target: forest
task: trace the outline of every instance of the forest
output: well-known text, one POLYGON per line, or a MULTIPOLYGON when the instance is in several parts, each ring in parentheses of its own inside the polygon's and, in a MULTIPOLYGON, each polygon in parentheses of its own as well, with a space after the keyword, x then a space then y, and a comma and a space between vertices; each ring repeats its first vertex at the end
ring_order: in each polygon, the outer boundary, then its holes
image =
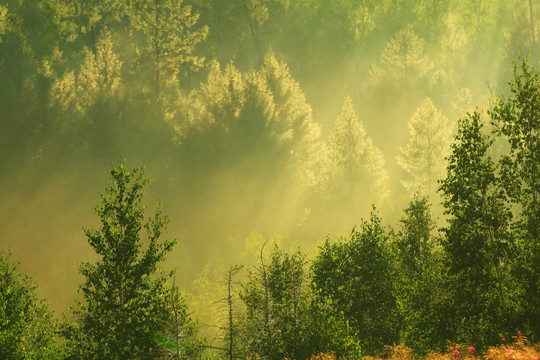
POLYGON ((539 133, 540 125, 540 0, 0 0, 0 359, 87 360, 175 359, 448 360, 538 360, 540 353, 539 133))

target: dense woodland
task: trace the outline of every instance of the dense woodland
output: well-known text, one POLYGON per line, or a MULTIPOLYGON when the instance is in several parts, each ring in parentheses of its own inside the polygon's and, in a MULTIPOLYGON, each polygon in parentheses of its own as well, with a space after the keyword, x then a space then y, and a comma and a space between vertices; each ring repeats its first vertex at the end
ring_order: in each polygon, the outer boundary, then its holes
POLYGON ((539 143, 540 115, 539 0, 230 0, 0 0, 0 301, 0 359, 181 359, 220 358, 303 359, 358 358, 383 354, 385 346, 406 345, 416 357, 461 344, 480 354, 519 333, 534 343, 540 342, 539 143))

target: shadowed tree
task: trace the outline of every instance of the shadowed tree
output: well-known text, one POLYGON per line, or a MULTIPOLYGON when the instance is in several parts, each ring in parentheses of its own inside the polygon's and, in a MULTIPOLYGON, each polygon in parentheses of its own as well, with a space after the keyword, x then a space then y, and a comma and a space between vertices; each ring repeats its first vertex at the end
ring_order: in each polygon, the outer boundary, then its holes
POLYGON ((448 301, 441 253, 434 244, 436 240, 431 234, 436 225, 431 215, 428 197, 419 198, 417 194, 404 211, 404 215, 400 222, 401 227, 393 244, 396 261, 395 289, 396 299, 401 321, 400 338, 418 354, 424 354, 427 349, 443 349, 447 344, 446 340, 445 313, 448 301))
POLYGON ((540 232, 540 183, 539 179, 540 165, 540 76, 537 70, 529 65, 528 61, 523 61, 518 67, 516 63, 514 70, 514 78, 510 85, 510 96, 506 98, 500 98, 490 114, 498 134, 509 142, 510 146, 509 154, 502 157, 500 161, 501 169, 501 183, 511 201, 519 207, 515 223, 516 227, 514 235, 518 240, 517 275, 525 289, 524 300, 526 305, 526 309, 522 319, 531 329, 537 338, 540 337, 540 232))
POLYGON ((51 106, 54 112, 57 113, 56 128, 69 143, 64 146, 80 151, 88 148, 92 151, 99 154, 110 154, 121 137, 121 104, 124 93, 124 85, 121 78, 122 62, 114 51, 114 48, 110 32, 103 32, 95 46, 95 51, 85 48, 84 53, 84 58, 78 73, 70 72, 54 81, 51 88, 51 106))
POLYGON ((166 230, 167 217, 162 214, 160 205, 152 217, 145 218, 145 208, 142 203, 142 189, 149 180, 143 179, 143 171, 139 168, 129 171, 122 162, 118 166, 112 169, 110 183, 96 208, 101 224, 99 229, 86 228, 85 232, 90 245, 96 253, 98 260, 94 263, 81 263, 80 272, 86 280, 79 288, 83 301, 78 303, 72 314, 73 321, 67 324, 64 333, 71 345, 72 354, 70 358, 101 359, 155 359, 162 351, 156 339, 164 330, 163 321, 169 319, 168 290, 165 283, 169 277, 159 271, 159 266, 176 241, 161 240, 166 230), (141 233, 143 227, 147 232, 146 238, 141 233))
MULTIPOLYGON (((201 205, 201 197, 209 196, 207 188, 220 188, 219 192, 212 192, 212 200, 204 210, 214 212, 222 206, 227 206, 229 211, 222 215, 223 225, 235 233, 240 227, 261 230, 268 228, 270 218, 279 222, 278 227, 286 227, 297 220, 290 213, 299 211, 299 204, 307 189, 314 184, 317 164, 320 128, 312 118, 311 110, 299 85, 291 76, 288 67, 269 53, 262 68, 243 74, 231 64, 222 69, 217 62, 212 63, 207 79, 201 86, 200 90, 193 91, 177 113, 175 121, 179 144, 178 163, 183 188, 196 207, 201 205), (239 197, 247 201, 238 202, 239 197)), ((215 221, 216 217, 208 216, 208 221, 215 221)), ((276 231, 276 226, 272 224, 272 231, 276 231)), ((214 224, 207 229, 215 228, 214 224)))
POLYGON ((512 240, 508 235, 510 214, 505 198, 504 191, 498 181, 496 168, 492 160, 488 155, 488 150, 493 141, 482 130, 483 126, 480 113, 476 112, 460 121, 458 131, 448 161, 447 176, 441 183, 440 190, 444 199, 445 213, 449 215, 442 244, 447 259, 450 287, 452 314, 449 318, 452 341, 482 344, 493 344, 499 341, 499 333, 504 332, 509 318, 511 298, 515 291, 506 291, 512 286, 508 273, 512 240))
POLYGON ((359 340, 363 354, 371 354, 387 345, 398 341, 399 322, 396 316, 397 312, 393 278, 393 268, 389 246, 389 235, 382 226, 381 220, 373 211, 369 222, 363 221, 358 230, 353 229, 349 239, 342 239, 338 242, 331 243, 328 239, 319 249, 319 253, 312 266, 314 287, 319 290, 322 297, 328 297, 337 311, 342 312, 359 340))

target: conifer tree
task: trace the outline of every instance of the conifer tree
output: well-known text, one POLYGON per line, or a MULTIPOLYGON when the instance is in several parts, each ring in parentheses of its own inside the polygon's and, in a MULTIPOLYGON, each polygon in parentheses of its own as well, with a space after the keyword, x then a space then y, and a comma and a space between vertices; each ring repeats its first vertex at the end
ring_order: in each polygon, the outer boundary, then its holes
POLYGON ((387 190, 386 186, 388 177, 382 152, 374 145, 372 139, 368 136, 353 107, 352 100, 347 97, 330 133, 327 145, 326 157, 319 191, 323 199, 323 203, 316 205, 316 212, 326 211, 324 216, 333 216, 333 221, 340 226, 351 227, 360 217, 360 211, 366 210, 366 206, 375 202, 379 203, 385 199, 387 190))
POLYGON ((409 90, 418 80, 423 78, 432 67, 432 63, 427 56, 423 54, 424 50, 424 40, 417 35, 409 25, 403 29, 395 34, 395 35, 386 46, 381 55, 381 65, 373 67, 371 74, 371 79, 374 84, 388 84, 389 81, 395 82, 409 90))
POLYGON ((121 75, 123 63, 115 52, 111 34, 105 30, 100 36, 95 46, 95 50, 84 48, 84 59, 78 72, 69 72, 53 82, 51 90, 51 106, 57 115, 56 125, 58 131, 64 135, 66 140, 72 142, 63 145, 69 148, 78 150, 89 148, 97 154, 109 154, 121 137, 120 124, 121 116, 121 103, 124 93, 124 85, 121 75))
POLYGON ((181 70, 197 70, 205 59, 194 54, 195 46, 205 39, 208 33, 208 26, 196 27, 199 15, 192 12, 191 6, 184 4, 183 0, 135 0, 130 15, 131 24, 144 34, 145 41, 139 51, 138 64, 150 64, 154 75, 155 94, 158 98, 165 79, 178 76, 181 70))
POLYGON ((263 65, 259 73, 261 80, 265 83, 272 100, 273 131, 279 140, 286 148, 286 152, 292 156, 291 163, 294 176, 299 179, 301 185, 309 187, 314 185, 316 172, 321 160, 319 154, 321 150, 319 141, 320 135, 320 127, 313 119, 311 107, 308 103, 298 81, 293 78, 286 63, 278 61, 273 52, 268 52, 265 57, 263 65))
POLYGON ((139 168, 129 171, 122 161, 119 166, 112 169, 110 183, 96 208, 101 224, 100 229, 86 228, 85 232, 89 243, 99 257, 95 263, 86 262, 81 264, 80 271, 86 281, 79 287, 83 299, 73 311, 73 321, 66 326, 65 335, 72 345, 72 358, 97 359, 112 359, 155 358, 161 351, 157 341, 157 336, 164 332, 163 322, 169 318, 168 303, 168 290, 165 283, 168 277, 159 271, 159 265, 176 242, 162 239, 166 229, 167 217, 162 214, 160 206, 152 217, 145 218, 145 208, 142 203, 142 189, 149 180, 143 179, 143 171, 139 168), (147 237, 140 234, 143 227, 146 231, 147 237))
POLYGON ((426 98, 417 109, 408 122, 410 136, 409 140, 405 147, 400 149, 401 153, 397 158, 398 163, 409 175, 413 179, 402 181, 402 183, 411 194, 418 192, 422 195, 434 196, 437 186, 437 181, 445 175, 446 168, 445 157, 450 154, 451 134, 451 129, 446 118, 434 105, 430 98, 426 98))

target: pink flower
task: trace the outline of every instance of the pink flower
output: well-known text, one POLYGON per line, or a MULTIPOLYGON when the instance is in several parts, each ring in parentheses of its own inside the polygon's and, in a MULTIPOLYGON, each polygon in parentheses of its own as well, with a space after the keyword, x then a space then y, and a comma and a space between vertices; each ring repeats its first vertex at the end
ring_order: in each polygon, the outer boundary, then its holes
POLYGON ((459 356, 460 354, 460 352, 456 349, 454 349, 452 354, 455 356, 459 356))
POLYGON ((473 346, 469 346, 468 348, 469 352, 474 352, 475 351, 475 347, 473 346))

